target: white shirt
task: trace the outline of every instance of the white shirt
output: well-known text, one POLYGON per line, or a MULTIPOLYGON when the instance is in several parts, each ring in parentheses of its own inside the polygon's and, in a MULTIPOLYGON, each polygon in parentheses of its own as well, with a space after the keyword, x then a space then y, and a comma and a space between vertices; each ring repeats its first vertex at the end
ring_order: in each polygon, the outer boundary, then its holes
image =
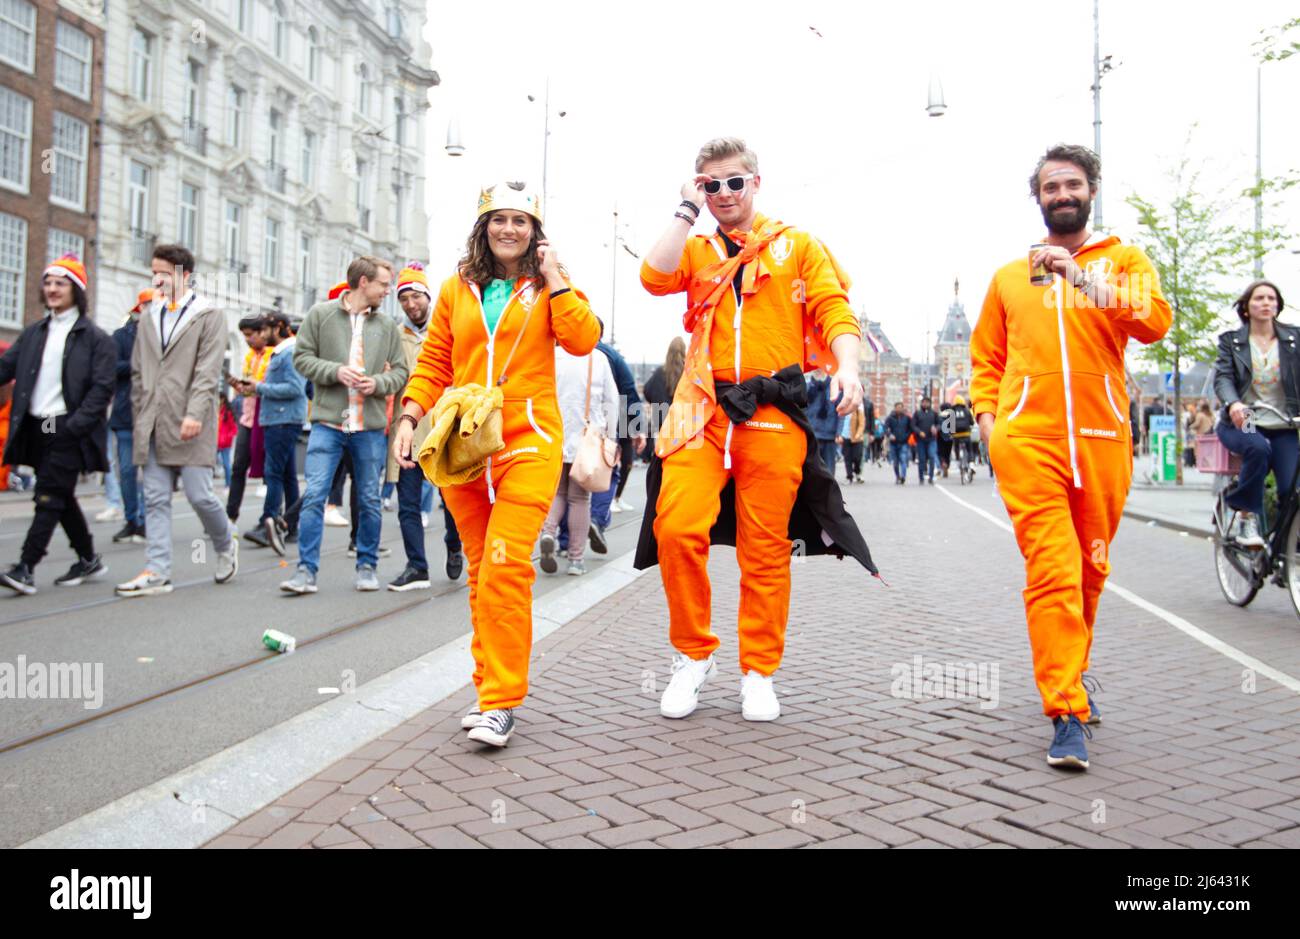
POLYGON ((607 437, 614 440, 618 438, 620 407, 622 403, 608 358, 601 350, 595 350, 588 356, 573 356, 558 345, 555 350, 557 400, 563 421, 564 433, 562 448, 564 462, 571 463, 576 457, 587 420, 605 431, 607 437), (589 360, 592 365, 590 410, 584 415, 587 392, 587 371, 589 360))
POLYGON ((38 418, 57 416, 67 414, 63 393, 63 355, 67 338, 79 315, 79 311, 75 306, 61 313, 50 313, 48 320, 47 337, 37 378, 32 394, 29 413, 38 418))

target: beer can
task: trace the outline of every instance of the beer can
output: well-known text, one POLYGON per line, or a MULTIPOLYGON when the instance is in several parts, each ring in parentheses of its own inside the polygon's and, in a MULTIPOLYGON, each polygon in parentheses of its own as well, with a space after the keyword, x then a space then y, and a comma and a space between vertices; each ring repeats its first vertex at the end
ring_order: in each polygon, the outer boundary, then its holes
POLYGON ((294 652, 296 645, 296 639, 277 630, 269 629, 263 633, 262 643, 269 649, 278 653, 287 654, 294 652))
POLYGON ((1030 284, 1037 286, 1047 286, 1053 283, 1054 276, 1044 264, 1034 265, 1033 258, 1038 252, 1051 246, 1045 243, 1032 244, 1029 250, 1030 284))

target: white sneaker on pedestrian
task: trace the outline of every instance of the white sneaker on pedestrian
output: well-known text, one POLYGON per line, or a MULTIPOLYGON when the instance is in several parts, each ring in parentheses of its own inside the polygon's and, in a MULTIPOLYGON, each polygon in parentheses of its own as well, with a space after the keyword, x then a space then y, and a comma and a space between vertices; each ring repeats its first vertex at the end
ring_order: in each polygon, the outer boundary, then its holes
POLYGON ((96 522, 108 522, 124 519, 124 514, 122 510, 114 506, 109 506, 94 516, 96 522))
POLYGON ((476 702, 467 711, 461 720, 461 728, 465 730, 470 730, 478 726, 482 721, 483 716, 479 706, 476 702))
POLYGON ((255 494, 256 498, 263 498, 266 496, 267 488, 265 484, 259 485, 255 494))
POLYGON ((636 506, 621 498, 615 498, 614 503, 619 507, 619 511, 626 512, 636 512, 636 506))
POLYGON ((699 692, 706 682, 716 671, 716 664, 712 655, 702 660, 694 660, 681 653, 675 653, 672 665, 672 677, 661 697, 660 712, 665 718, 677 719, 689 716, 697 708, 699 692))
POLYGON ((430 514, 426 512, 421 513, 422 528, 426 529, 429 527, 430 519, 430 514))
POLYGON ((115 591, 120 596, 128 597, 149 596, 170 593, 173 588, 170 579, 146 569, 136 577, 129 581, 117 585, 115 591))
POLYGON ((742 715, 745 720, 754 721, 771 721, 780 716, 780 706, 774 690, 772 677, 763 675, 751 669, 743 678, 741 684, 742 715))
POLYGON ((624 510, 619 500, 615 499, 610 502, 609 510, 612 514, 622 513, 624 510))
POLYGON ((332 527, 349 527, 350 523, 337 506, 327 505, 324 514, 324 525, 332 527))
POLYGON ((214 581, 218 584, 223 584, 231 580, 238 571, 238 558, 239 540, 236 535, 232 535, 230 551, 217 554, 216 563, 216 570, 214 574, 214 581))
POLYGON ((382 501, 382 509, 386 512, 391 512, 394 508, 392 497, 385 497, 382 501))

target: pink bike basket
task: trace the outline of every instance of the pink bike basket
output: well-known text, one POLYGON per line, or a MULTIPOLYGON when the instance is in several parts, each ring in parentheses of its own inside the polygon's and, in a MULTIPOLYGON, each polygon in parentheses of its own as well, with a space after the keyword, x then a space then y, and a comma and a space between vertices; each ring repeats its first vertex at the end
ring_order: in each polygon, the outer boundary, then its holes
POLYGON ((1240 456, 1228 450, 1214 434, 1197 436, 1195 449, 1197 469, 1205 473, 1229 475, 1237 474, 1240 470, 1241 464, 1240 456))

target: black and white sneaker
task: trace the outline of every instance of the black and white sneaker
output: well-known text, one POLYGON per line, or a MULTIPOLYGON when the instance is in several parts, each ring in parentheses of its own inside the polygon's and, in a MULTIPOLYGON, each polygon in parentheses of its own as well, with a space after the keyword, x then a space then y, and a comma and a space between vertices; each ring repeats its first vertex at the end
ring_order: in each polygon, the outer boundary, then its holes
POLYGON ((478 725, 469 730, 467 735, 468 739, 498 747, 505 747, 515 727, 515 722, 512 709, 493 709, 482 713, 478 725))
POLYGON ((143 525, 137 525, 128 521, 119 531, 112 536, 113 543, 143 543, 145 539, 143 525))
POLYGON ((401 574, 387 585, 388 590, 396 592, 403 592, 415 589, 429 589, 431 585, 427 571, 420 571, 408 566, 401 574))
POLYGON ((594 553, 604 555, 608 553, 608 547, 603 530, 593 522, 589 525, 589 543, 591 548, 594 553))
POLYGON ((23 562, 16 563, 7 571, 0 574, 0 583, 18 593, 31 596, 37 592, 32 572, 23 562))
POLYGON ((102 559, 102 555, 95 555, 88 559, 78 559, 70 568, 66 574, 56 579, 54 583, 59 586, 77 586, 87 579, 104 575, 108 570, 102 559))
POLYGON ((265 519, 263 525, 266 542, 277 555, 284 557, 286 553, 284 535, 287 530, 287 526, 280 518, 270 517, 265 519))
POLYGON ((478 705, 474 703, 467 711, 461 720, 461 728, 467 730, 477 727, 482 721, 482 713, 478 705))
POLYGON ((465 557, 463 551, 448 551, 445 567, 445 573, 448 579, 456 582, 460 577, 464 569, 465 557))

